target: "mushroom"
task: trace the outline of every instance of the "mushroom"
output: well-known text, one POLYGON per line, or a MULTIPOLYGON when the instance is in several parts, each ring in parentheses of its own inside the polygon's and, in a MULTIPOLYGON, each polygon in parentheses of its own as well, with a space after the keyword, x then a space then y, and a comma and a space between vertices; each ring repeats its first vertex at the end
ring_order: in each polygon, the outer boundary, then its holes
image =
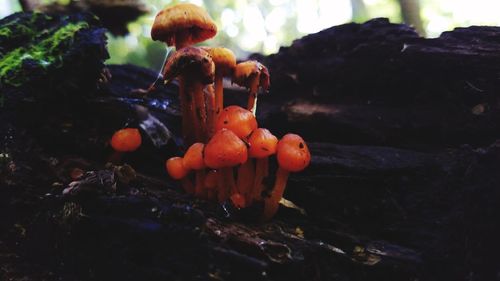
POLYGON ((170 46, 175 46, 177 50, 206 40, 215 36, 217 32, 217 27, 207 12, 200 7, 196 5, 188 3, 183 3, 165 8, 156 15, 151 32, 152 40, 164 42, 170 46))
POLYGON ((233 105, 227 107, 222 111, 217 120, 215 126, 215 130, 217 131, 223 128, 229 129, 234 133, 241 139, 246 139, 250 135, 253 130, 257 129, 258 125, 255 116, 249 111, 243 108, 238 106, 233 105))
POLYGON ((215 111, 216 119, 224 107, 223 102, 223 77, 227 76, 231 76, 236 66, 236 58, 233 52, 227 48, 221 47, 215 47, 213 48, 205 48, 212 58, 216 66, 215 75, 215 111))
POLYGON ((246 145, 237 135, 230 130, 223 128, 214 134, 210 141, 205 145, 204 156, 204 161, 206 166, 212 169, 217 169, 219 174, 218 193, 219 202, 224 202, 231 195, 239 192, 236 187, 232 167, 246 162, 248 154, 246 145))
POLYGON ((276 175, 275 183, 269 197, 264 199, 264 207, 263 220, 268 220, 273 217, 277 211, 286 186, 287 180, 290 172, 299 172, 306 168, 310 162, 311 156, 307 146, 303 139, 299 135, 293 134, 287 134, 278 142, 277 149, 277 159, 279 166, 276 175))
POLYGON ((121 129, 115 132, 112 137, 110 143, 115 152, 110 156, 109 161, 113 163, 118 163, 122 156, 124 152, 131 152, 137 150, 140 146, 142 142, 142 138, 140 133, 138 129, 134 128, 124 128, 126 129, 121 129))
MULTIPOLYGON (((217 32, 217 27, 207 12, 200 7, 196 5, 188 3, 183 3, 168 7, 162 10, 156 15, 151 31, 152 40, 165 42, 169 46, 175 46, 176 50, 207 40, 215 36, 217 32)), ((157 79, 151 84, 147 90, 139 89, 133 91, 139 94, 146 94, 154 90, 156 85, 161 78, 164 70, 165 64, 170 53, 170 49, 167 49, 166 55, 157 79)))
POLYGON ((263 179, 268 176, 269 156, 275 154, 276 152, 278 141, 277 137, 272 134, 268 129, 263 128, 259 128, 254 130, 248 139, 249 147, 248 151, 250 158, 256 158, 255 178, 254 179, 253 185, 246 199, 250 203, 254 200, 261 200, 261 194, 263 190, 262 185, 263 179))
POLYGON ((182 162, 184 167, 190 170, 195 170, 195 197, 203 197, 204 188, 205 166, 203 158, 204 143, 193 143, 186 152, 183 158, 182 162))
POLYGON ((173 157, 169 159, 168 159, 165 164, 166 168, 167 171, 170 176, 171 177, 176 180, 181 180, 184 190, 189 194, 193 194, 194 192, 194 187, 193 185, 187 176, 190 170, 183 166, 183 158, 179 157, 173 157))
POLYGON ((206 111, 204 93, 204 86, 213 83, 215 67, 210 55, 205 51, 196 47, 185 47, 170 57, 166 64, 164 72, 165 83, 167 83, 176 77, 179 77, 179 97, 181 106, 183 135, 186 147, 197 141, 205 142, 207 138, 206 127, 206 111))
POLYGON ((265 91, 268 91, 270 84, 270 78, 268 70, 265 66, 258 62, 253 60, 249 61, 242 62, 236 65, 233 75, 232 81, 235 83, 248 89, 249 93, 247 108, 250 111, 255 115, 256 114, 257 100, 258 93, 259 87, 265 91))

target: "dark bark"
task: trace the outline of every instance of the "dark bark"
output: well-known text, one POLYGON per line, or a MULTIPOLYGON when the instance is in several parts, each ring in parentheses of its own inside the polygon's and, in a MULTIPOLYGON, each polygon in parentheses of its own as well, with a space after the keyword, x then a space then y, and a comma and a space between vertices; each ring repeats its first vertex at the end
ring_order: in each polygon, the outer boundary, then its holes
MULTIPOLYGON (((292 174, 284 196, 301 208, 281 206, 276 217, 268 223, 255 222, 262 206, 237 211, 229 204, 220 205, 184 196, 178 184, 169 180, 163 169, 165 159, 178 154, 179 116, 175 85, 160 86, 145 99, 134 96, 133 90, 147 87, 156 77, 156 72, 129 65, 109 66, 109 82, 80 97, 77 104, 69 99, 54 100, 44 88, 28 91, 17 89, 26 98, 18 99, 9 94, 6 107, 0 113, 3 142, 0 176, 0 214, 5 214, 0 221, 0 275, 7 280, 417 280, 494 280, 497 276, 500 227, 495 218, 499 217, 500 186, 500 146, 494 142, 499 133, 496 101, 498 59, 497 28, 479 27, 460 29, 434 40, 421 39, 407 26, 390 24, 380 19, 361 25, 351 24, 337 27, 303 38, 274 56, 262 58, 270 68, 273 88, 268 96, 262 95, 259 106, 261 126, 267 126, 280 137, 285 130, 304 134, 313 155, 310 167, 302 173, 292 174), (125 126, 140 127, 144 142, 139 150, 122 158, 138 172, 103 167, 111 152, 108 142, 112 132, 125 126), (88 173, 75 181, 71 176, 76 167, 88 173), (486 103, 485 112, 471 107, 480 103, 486 103), (475 87, 463 86, 465 80, 475 87)), ((237 101, 237 90, 226 96, 237 101)), ((271 170, 276 169, 276 159, 271 159, 271 170)))

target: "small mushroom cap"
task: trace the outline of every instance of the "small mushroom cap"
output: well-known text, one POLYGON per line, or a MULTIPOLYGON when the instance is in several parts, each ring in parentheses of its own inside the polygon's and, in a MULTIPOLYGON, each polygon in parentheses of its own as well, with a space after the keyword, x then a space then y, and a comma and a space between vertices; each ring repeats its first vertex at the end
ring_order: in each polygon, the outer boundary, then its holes
POLYGON ((177 37, 184 32, 188 32, 189 34, 185 40, 185 44, 190 45, 206 40, 215 36, 217 32, 217 27, 207 12, 200 7, 196 5, 188 3, 182 3, 164 9, 157 14, 151 31, 151 39, 166 42, 169 46, 176 45, 177 37))
POLYGON ((185 47, 174 53, 168 60, 165 66, 163 76, 166 81, 170 81, 181 74, 188 79, 200 81, 205 84, 209 84, 213 83, 214 79, 215 66, 209 54, 201 48, 193 47, 185 47))
POLYGON ((127 128, 116 131, 111 138, 111 145, 115 151, 122 152, 131 152, 135 150, 141 146, 142 140, 139 130, 135 128, 127 128))
POLYGON ((262 64, 257 61, 251 60, 252 61, 247 61, 237 64, 234 70, 232 81, 240 86, 250 88, 251 84, 254 79, 259 79, 259 86, 265 91, 269 90, 270 84, 270 76, 267 68, 262 64))
POLYGON ((302 170, 308 166, 310 162, 311 156, 307 145, 303 139, 299 135, 293 134, 286 134, 279 142, 277 148, 277 159, 280 167, 285 170, 292 172, 298 172, 302 170))
POLYGON ((273 135, 270 131, 264 128, 258 128, 252 132, 248 139, 249 146, 248 151, 249 153, 249 157, 256 158, 263 158, 268 157, 276 153, 278 141, 277 137, 273 135))
POLYGON ((211 48, 207 47, 201 47, 205 50, 210 54, 216 66, 216 72, 217 72, 224 76, 231 75, 233 71, 236 66, 236 58, 233 52, 229 49, 222 47, 215 47, 211 48))
POLYGON ((203 157, 204 144, 202 143, 193 143, 188 149, 185 154, 183 158, 183 164, 187 169, 198 170, 205 168, 203 157))
POLYGON ((247 148, 244 142, 235 134, 231 130, 223 129, 215 133, 211 140, 206 144, 204 154, 204 159, 206 166, 215 169, 231 167, 241 164, 247 161, 247 148))
POLYGON ((243 139, 249 136, 258 126, 257 121, 254 115, 249 111, 243 108, 238 106, 233 105, 227 107, 223 109, 218 118, 215 125, 215 130, 217 131, 223 128, 229 129, 239 137, 243 139))
POLYGON ((172 157, 166 161, 166 169, 169 175, 174 179, 179 180, 185 177, 186 177, 189 172, 189 171, 183 164, 183 159, 180 157, 172 157))

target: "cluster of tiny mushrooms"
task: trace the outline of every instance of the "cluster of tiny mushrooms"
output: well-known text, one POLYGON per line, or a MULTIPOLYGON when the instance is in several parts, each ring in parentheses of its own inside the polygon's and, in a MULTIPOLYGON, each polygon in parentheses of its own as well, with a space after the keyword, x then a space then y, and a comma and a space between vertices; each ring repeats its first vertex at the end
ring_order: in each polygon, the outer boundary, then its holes
MULTIPOLYGON (((206 11, 194 4, 184 3, 165 8, 157 14, 151 32, 152 39, 162 41, 171 46, 175 46, 176 52, 168 58, 161 73, 166 84, 177 78, 179 86, 179 96, 182 119, 182 136, 186 150, 183 157, 172 157, 166 161, 166 170, 173 179, 180 180, 185 191, 197 197, 222 203, 228 200, 237 208, 245 208, 256 202, 262 202, 265 208, 260 219, 269 220, 277 212, 290 172, 299 172, 308 166, 311 157, 307 145, 298 134, 286 134, 280 140, 265 128, 259 128, 255 116, 259 91, 267 92, 270 85, 270 79, 267 67, 254 60, 237 63, 235 56, 231 50, 221 47, 196 47, 192 45, 214 37, 217 32, 217 27, 206 11), (248 103, 246 108, 233 105, 223 107, 223 77, 230 77, 232 82, 248 89, 248 103), (267 192, 263 182, 268 175, 270 158, 278 163, 274 187, 267 192)), ((110 143, 117 152, 131 152, 141 145, 139 130, 132 128, 117 130, 110 143)))

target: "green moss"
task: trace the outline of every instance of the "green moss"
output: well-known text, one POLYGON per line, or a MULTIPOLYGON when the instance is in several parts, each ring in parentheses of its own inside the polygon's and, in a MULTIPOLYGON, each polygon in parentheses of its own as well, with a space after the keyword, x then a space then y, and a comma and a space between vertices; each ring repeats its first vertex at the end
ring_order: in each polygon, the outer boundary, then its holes
POLYGON ((34 61, 34 63, 44 69, 52 65, 58 66, 61 62, 61 54, 64 53, 64 47, 72 42, 76 32, 84 28, 88 28, 89 26, 87 22, 69 23, 68 24, 54 32, 50 37, 43 39, 34 45, 26 47, 20 47, 5 54, 3 58, 0 61, 0 79, 5 83, 14 86, 19 86, 24 82, 25 78, 23 77, 22 68, 23 62, 28 59, 34 61))

